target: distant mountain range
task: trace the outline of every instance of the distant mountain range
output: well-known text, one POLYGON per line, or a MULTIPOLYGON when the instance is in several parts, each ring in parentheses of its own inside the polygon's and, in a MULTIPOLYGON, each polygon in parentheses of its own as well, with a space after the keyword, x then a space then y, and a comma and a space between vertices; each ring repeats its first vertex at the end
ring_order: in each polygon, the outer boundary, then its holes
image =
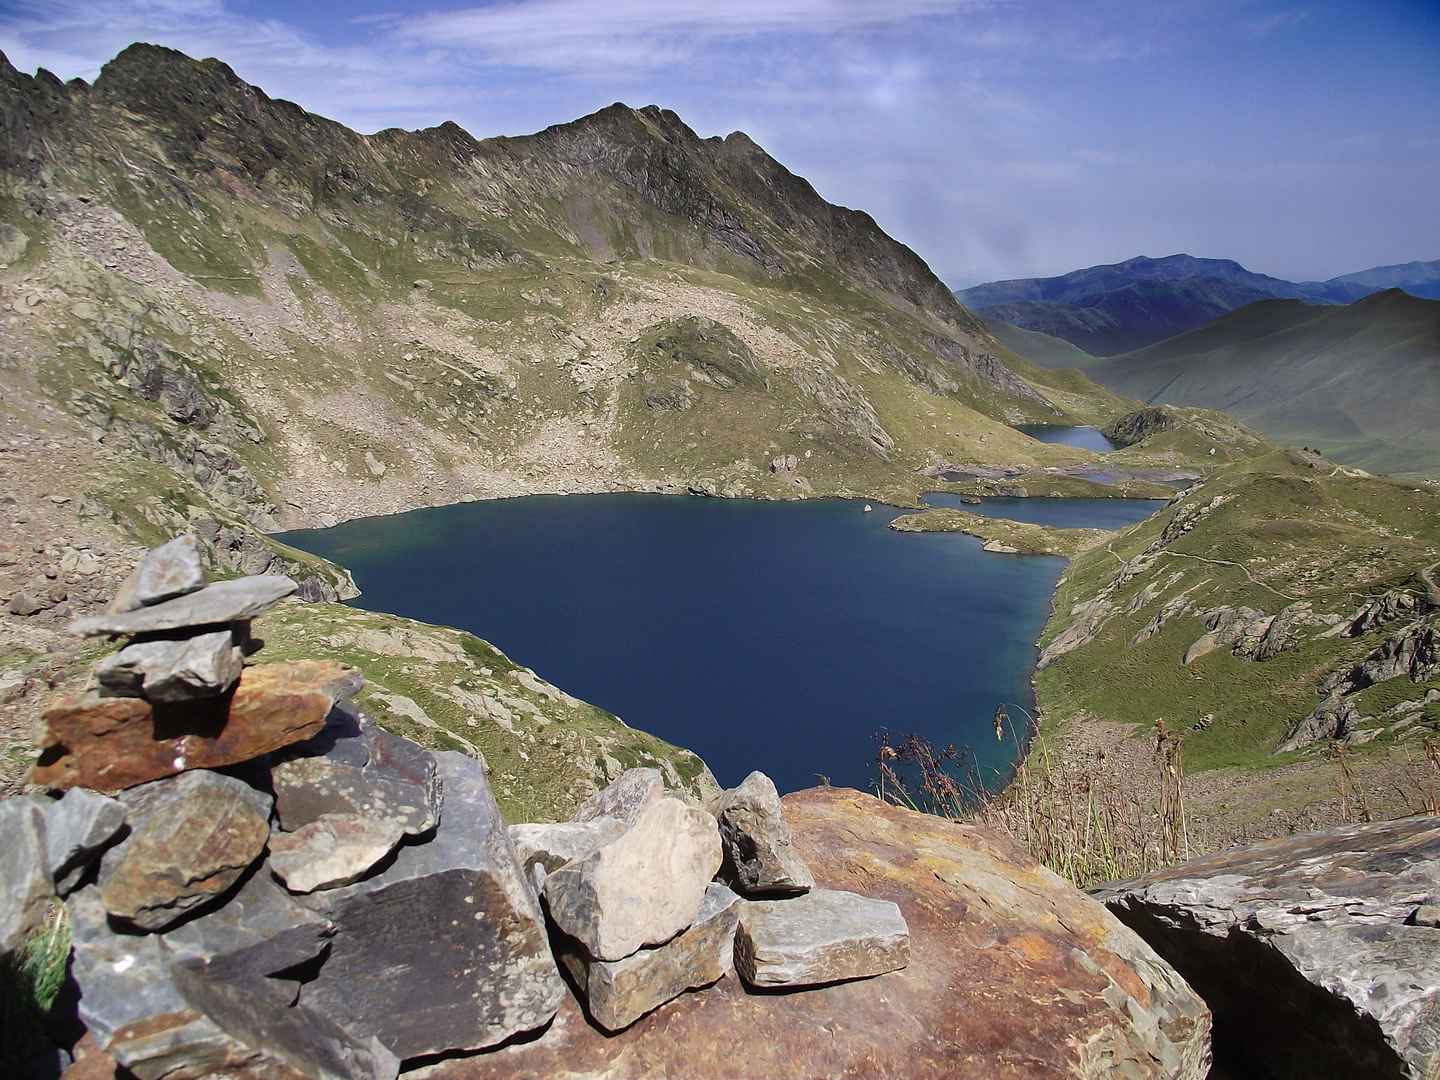
POLYGON ((1313 306, 1296 299, 1267 299, 1226 314, 1200 328, 1129 354, 1088 362, 1083 370, 1111 390, 1149 402, 1203 407, 1224 411, 1279 441, 1318 448, 1329 457, 1373 471, 1418 478, 1440 476, 1440 301, 1412 296, 1397 288, 1372 294, 1347 306, 1313 306))
POLYGON ((1138 349, 1199 327, 1224 314, 1268 298, 1294 299, 1313 304, 1346 304, 1385 289, 1400 288, 1414 297, 1440 299, 1440 260, 1379 267, 1324 281, 1291 282, 1252 272, 1232 260, 1203 259, 1181 254, 1158 259, 1139 257, 1118 264, 1095 266, 1058 277, 997 281, 957 291, 957 298, 992 325, 1001 323, 1063 339, 1093 356, 1109 356, 1138 349))

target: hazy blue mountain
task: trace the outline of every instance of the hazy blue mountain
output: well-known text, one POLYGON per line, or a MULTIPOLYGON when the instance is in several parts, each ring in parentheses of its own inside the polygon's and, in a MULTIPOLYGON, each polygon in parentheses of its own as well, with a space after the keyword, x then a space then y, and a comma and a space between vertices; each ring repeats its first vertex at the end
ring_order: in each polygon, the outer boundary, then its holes
POLYGON ((1084 371, 1110 389, 1145 401, 1222 410, 1278 441, 1315 447, 1333 459, 1380 472, 1417 477, 1440 477, 1440 301, 1413 297, 1397 288, 1373 294, 1346 306, 1313 306, 1296 300, 1269 299, 1226 314, 1203 327, 1137 351, 1088 363, 1084 371))

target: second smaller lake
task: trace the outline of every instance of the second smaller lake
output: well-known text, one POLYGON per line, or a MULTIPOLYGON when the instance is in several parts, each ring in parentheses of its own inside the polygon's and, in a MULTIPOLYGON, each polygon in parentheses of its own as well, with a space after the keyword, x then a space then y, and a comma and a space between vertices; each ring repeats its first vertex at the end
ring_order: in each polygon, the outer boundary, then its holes
POLYGON ((1117 530, 1145 519, 1166 505, 1166 500, 1075 498, 1010 498, 1006 497, 984 498, 979 504, 963 504, 959 494, 943 492, 930 492, 922 496, 922 501, 930 506, 959 508, 978 515, 996 517, 1060 528, 1093 528, 1117 530))
POLYGON ((1044 425, 1017 425, 1016 430, 1040 442, 1067 445, 1096 452, 1108 452, 1117 449, 1117 445, 1093 427, 1044 425))

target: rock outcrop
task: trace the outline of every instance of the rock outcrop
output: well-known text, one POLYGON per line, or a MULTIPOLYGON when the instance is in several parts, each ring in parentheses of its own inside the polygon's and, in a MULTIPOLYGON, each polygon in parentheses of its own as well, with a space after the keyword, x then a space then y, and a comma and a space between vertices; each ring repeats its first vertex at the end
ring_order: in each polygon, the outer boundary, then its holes
POLYGON ((1270 1078, 1325 1078, 1402 1077, 1427 1080, 1440 1068, 1440 930, 1424 911, 1440 897, 1440 819, 1429 816, 1374 824, 1352 825, 1236 848, 1127 881, 1089 890, 1183 975, 1213 1010, 1216 1057, 1233 1061, 1242 1075, 1270 1078))
POLYGON ((736 890, 746 896, 782 895, 804 893, 813 887, 814 879, 794 846, 789 829, 784 820, 780 798, 773 782, 763 772, 753 772, 736 788, 726 792, 714 809, 722 841, 724 859, 722 873, 736 890))
POLYGON ((1011 842, 981 827, 956 824, 886 805, 856 791, 822 788, 787 795, 783 815, 820 888, 855 891, 897 904, 910 927, 910 965, 870 980, 844 982, 798 994, 751 994, 732 976, 699 993, 685 994, 612 1036, 587 1024, 580 1003, 568 999, 544 1035, 483 1056, 441 1063, 431 1070, 435 1080, 573 1075, 785 1078, 842 1075, 925 1077, 1147 1077, 1201 1080, 1209 1071, 1209 1013, 1200 999, 1145 943, 1102 908, 1042 868, 1011 842))

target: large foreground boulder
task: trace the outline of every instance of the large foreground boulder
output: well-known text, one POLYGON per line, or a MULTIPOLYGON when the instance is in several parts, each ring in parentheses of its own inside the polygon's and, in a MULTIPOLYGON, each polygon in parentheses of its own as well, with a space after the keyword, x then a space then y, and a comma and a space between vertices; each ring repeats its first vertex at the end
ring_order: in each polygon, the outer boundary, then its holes
POLYGON ((1090 892, 1174 965, 1214 1011, 1216 1055, 1256 1078, 1327 1078, 1406 1077, 1429 1080, 1440 1068, 1440 916, 1429 907, 1440 897, 1440 819, 1429 817, 1347 826, 1240 847, 1090 892))
POLYGON ((431 1079, 600 1075, 612 1078, 671 1076, 776 1078, 852 1075, 878 1077, 1109 1077, 1203 1080, 1209 1068, 1209 1013, 1200 999, 1142 940, 1096 903, 1036 864, 1017 845, 993 832, 899 809, 852 790, 820 788, 785 796, 784 817, 820 888, 852 891, 898 904, 911 932, 911 961, 903 970, 799 993, 748 993, 732 974, 703 992, 685 994, 609 1037, 587 1023, 577 1002, 569 998, 541 1038, 431 1067, 431 1079))

